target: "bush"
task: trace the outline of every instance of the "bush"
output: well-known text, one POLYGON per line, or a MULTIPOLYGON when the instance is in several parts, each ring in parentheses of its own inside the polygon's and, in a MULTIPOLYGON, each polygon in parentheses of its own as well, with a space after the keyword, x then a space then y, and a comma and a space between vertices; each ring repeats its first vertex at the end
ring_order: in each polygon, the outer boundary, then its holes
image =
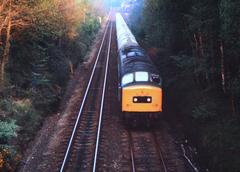
MULTIPOLYGON (((78 64, 82 62, 100 26, 96 12, 91 12, 90 4, 84 1, 68 7, 66 11, 64 7, 69 1, 65 0, 63 1, 42 0, 25 2, 19 1, 14 2, 14 10, 18 11, 15 17, 12 18, 14 23, 19 17, 24 24, 19 26, 17 24, 11 27, 11 43, 8 62, 6 69, 6 79, 4 82, 9 85, 1 92, 0 105, 0 144, 15 145, 16 149, 12 147, 4 148, 0 148, 0 171, 13 171, 15 162, 16 153, 14 151, 19 149, 24 150, 29 142, 37 132, 44 118, 57 109, 71 75, 78 64), (86 9, 83 13, 79 10, 86 9)), ((0 54, 2 54, 4 46, 0 46, 0 54)), ((5 33, 1 33, 3 38, 5 33)))
POLYGON ((0 119, 0 143, 7 143, 11 138, 16 137, 17 137, 17 134, 18 126, 16 125, 16 121, 14 120, 10 120, 9 122, 5 121, 1 121, 0 119))
POLYGON ((20 162, 21 158, 21 157, 16 151, 13 147, 1 146, 0 147, 0 171, 5 171, 12 172, 16 170, 16 167, 19 162, 20 162))
POLYGON ((2 109, 3 113, 8 115, 4 117, 5 122, 1 121, 0 124, 1 124, 0 129, 1 133, 0 131, 1 140, 5 142, 9 141, 12 137, 16 137, 19 133, 19 144, 23 145, 30 140, 32 135, 34 135, 37 129, 40 125, 41 116, 40 113, 35 110, 31 103, 30 99, 14 100, 10 99, 0 100, 0 109, 2 109))

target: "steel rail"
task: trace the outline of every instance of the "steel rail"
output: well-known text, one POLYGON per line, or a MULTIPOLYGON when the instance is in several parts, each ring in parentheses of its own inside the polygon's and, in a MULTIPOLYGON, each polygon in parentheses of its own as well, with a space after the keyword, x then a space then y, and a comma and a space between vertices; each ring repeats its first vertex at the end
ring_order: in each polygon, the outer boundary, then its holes
POLYGON ((104 104, 105 95, 106 87, 108 72, 109 60, 111 47, 112 31, 112 22, 111 24, 109 40, 107 56, 107 60, 105 70, 104 82, 102 96, 101 103, 99 120, 97 134, 96 141, 95 152, 93 166, 93 172, 95 172, 96 171, 97 159, 99 144, 100 134, 101 130, 102 120, 104 104))
POLYGON ((186 154, 186 151, 183 144, 181 144, 181 150, 182 148, 184 158, 185 158, 195 172, 199 172, 198 168, 197 168, 186 154))
POLYGON ((156 145, 160 160, 162 163, 164 170, 164 172, 168 172, 165 162, 163 156, 161 148, 159 146, 157 139, 156 140, 157 137, 154 131, 152 134, 155 144, 156 145))
POLYGON ((132 171, 132 172, 136 172, 135 164, 135 160, 133 148, 132 142, 133 142, 131 133, 132 132, 128 131, 129 139, 129 146, 131 159, 132 171))
POLYGON ((61 166, 60 172, 63 172, 67 161, 67 159, 69 155, 70 150, 72 145, 73 139, 75 135, 77 128, 82 112, 83 108, 85 104, 86 98, 88 94, 90 86, 92 82, 93 76, 94 76, 96 67, 99 60, 100 54, 102 50, 103 44, 105 40, 105 39, 109 24, 109 20, 110 18, 108 15, 108 21, 101 44, 99 50, 91 75, 86 89, 82 103, 78 114, 77 119, 74 126, 71 136, 70 140, 69 141, 67 149, 65 153, 64 159, 61 166))

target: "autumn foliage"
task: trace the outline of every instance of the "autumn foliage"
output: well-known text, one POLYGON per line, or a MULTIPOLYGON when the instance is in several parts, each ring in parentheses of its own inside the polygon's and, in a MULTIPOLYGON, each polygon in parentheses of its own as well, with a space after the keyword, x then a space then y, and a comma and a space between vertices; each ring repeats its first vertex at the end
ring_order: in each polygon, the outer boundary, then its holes
POLYGON ((23 0, 0 0, 0 125, 0 170, 14 171, 20 159, 21 149, 26 148, 27 143, 31 140, 36 133, 45 117, 56 109, 64 94, 67 83, 74 72, 78 64, 82 62, 100 26, 100 19, 105 15, 103 9, 95 9, 102 6, 93 5, 88 1, 62 0, 37 0, 33 1, 23 0))

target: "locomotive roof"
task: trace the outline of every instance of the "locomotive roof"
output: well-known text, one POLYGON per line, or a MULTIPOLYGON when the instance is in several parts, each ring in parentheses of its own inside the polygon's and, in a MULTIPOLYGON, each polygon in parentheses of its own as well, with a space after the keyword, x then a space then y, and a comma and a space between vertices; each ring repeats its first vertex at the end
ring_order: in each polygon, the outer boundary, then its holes
POLYGON ((157 70, 148 56, 143 49, 141 49, 134 36, 129 29, 127 25, 121 15, 121 14, 117 13, 116 16, 116 22, 117 38, 118 46, 119 56, 121 63, 121 74, 122 76, 128 73, 132 73, 138 71, 144 71, 152 73, 158 74, 158 70, 157 70))
POLYGON ((125 51, 120 51, 119 56, 120 54, 121 64, 121 74, 123 75, 128 73, 132 73, 138 71, 144 71, 158 74, 158 70, 155 67, 152 62, 143 50, 139 48, 135 47, 134 48, 130 48, 123 50, 125 51))
POLYGON ((157 70, 156 70, 152 64, 136 61, 132 63, 130 63, 121 67, 121 72, 122 76, 128 73, 131 73, 139 71, 145 71, 151 73, 158 74, 157 70))
POLYGON ((131 32, 121 15, 118 12, 116 15, 116 22, 117 38, 118 46, 118 50, 123 49, 130 46, 138 46, 138 44, 134 36, 131 32))

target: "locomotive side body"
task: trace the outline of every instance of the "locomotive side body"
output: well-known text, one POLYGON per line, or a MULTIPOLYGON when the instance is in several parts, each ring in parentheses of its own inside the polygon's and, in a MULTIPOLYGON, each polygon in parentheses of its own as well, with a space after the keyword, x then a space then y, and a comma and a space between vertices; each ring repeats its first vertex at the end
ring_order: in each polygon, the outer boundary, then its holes
POLYGON ((162 112, 162 80, 157 70, 148 56, 145 52, 139 45, 121 15, 117 12, 116 17, 117 43, 118 43, 118 62, 119 84, 119 99, 121 103, 121 110, 124 112, 162 112))

